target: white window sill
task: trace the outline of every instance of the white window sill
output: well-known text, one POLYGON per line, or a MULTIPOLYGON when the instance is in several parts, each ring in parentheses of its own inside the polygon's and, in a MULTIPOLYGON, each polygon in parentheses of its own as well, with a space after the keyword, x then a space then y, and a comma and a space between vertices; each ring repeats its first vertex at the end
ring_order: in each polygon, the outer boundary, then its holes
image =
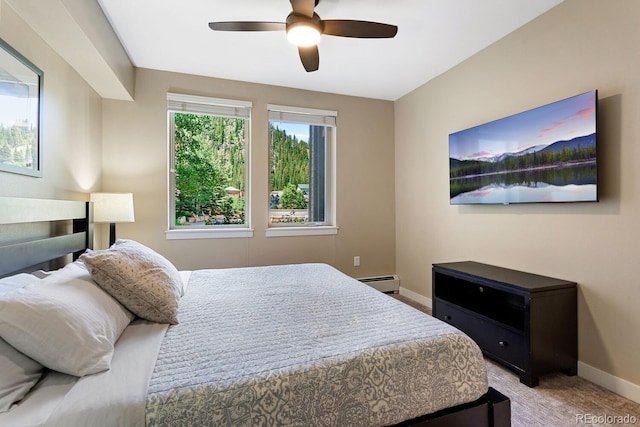
POLYGON ((249 228, 218 228, 216 229, 173 229, 165 232, 166 238, 168 240, 178 240, 201 239, 235 238, 252 238, 254 230, 249 228))
POLYGON ((334 226, 301 226, 297 227, 273 227, 266 229, 265 233, 266 237, 284 237, 303 236, 326 235, 334 235, 338 234, 338 227, 334 226))

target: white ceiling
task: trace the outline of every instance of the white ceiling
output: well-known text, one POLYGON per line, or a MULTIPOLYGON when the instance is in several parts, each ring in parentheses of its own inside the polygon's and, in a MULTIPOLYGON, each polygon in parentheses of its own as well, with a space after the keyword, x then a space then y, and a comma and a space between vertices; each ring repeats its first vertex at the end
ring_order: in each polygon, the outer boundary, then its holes
POLYGON ((209 29, 208 22, 234 20, 283 22, 292 9, 289 0, 98 0, 135 67, 146 68, 380 99, 395 100, 444 72, 558 4, 561 0, 321 0, 315 11, 324 19, 353 19, 389 23, 400 27, 394 39, 358 39, 324 36, 319 44, 320 66, 318 71, 308 74, 301 65, 296 48, 288 42, 284 32, 214 32, 209 29))

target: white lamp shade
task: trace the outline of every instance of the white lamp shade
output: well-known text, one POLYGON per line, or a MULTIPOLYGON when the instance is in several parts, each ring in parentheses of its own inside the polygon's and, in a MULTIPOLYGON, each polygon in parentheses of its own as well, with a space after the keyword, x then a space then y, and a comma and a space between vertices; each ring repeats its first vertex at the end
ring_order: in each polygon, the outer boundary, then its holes
POLYGON ((94 222, 118 223, 123 222, 134 222, 134 212, 133 197, 132 193, 91 193, 90 198, 94 205, 94 222))

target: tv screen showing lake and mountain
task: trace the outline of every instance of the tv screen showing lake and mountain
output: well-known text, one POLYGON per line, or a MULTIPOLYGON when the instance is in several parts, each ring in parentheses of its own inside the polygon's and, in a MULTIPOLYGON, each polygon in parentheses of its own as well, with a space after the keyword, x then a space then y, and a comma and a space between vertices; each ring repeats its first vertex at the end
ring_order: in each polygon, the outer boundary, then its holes
POLYGON ((450 201, 451 205, 474 204, 497 204, 563 202, 598 202, 596 141, 597 90, 589 92, 449 135, 450 188, 450 201))

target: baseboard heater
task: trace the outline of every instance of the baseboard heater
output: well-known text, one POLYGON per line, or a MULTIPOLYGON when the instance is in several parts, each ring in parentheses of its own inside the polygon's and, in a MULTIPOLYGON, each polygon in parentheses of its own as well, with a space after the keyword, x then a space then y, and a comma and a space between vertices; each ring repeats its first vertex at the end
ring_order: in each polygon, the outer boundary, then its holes
POLYGON ((382 292, 387 293, 398 293, 400 285, 400 278, 396 275, 390 275, 386 276, 380 276, 360 278, 356 279, 382 292))

